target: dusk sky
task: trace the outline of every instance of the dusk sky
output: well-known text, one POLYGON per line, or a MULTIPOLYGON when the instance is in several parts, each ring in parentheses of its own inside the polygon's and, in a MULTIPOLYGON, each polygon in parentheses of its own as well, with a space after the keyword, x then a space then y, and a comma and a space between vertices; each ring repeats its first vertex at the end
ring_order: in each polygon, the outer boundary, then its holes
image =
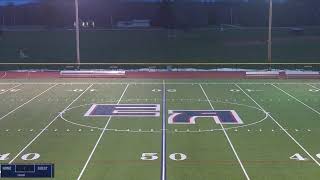
POLYGON ((0 5, 5 5, 12 2, 16 4, 23 4, 36 1, 38 0, 0 0, 0 5))

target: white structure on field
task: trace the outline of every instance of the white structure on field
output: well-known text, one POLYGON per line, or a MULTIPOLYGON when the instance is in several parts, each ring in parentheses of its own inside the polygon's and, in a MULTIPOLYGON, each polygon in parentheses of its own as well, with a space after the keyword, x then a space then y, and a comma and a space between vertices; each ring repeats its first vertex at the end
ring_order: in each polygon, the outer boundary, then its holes
POLYGON ((136 19, 129 21, 118 21, 116 26, 119 28, 146 28, 151 26, 151 21, 149 20, 134 20, 136 19))

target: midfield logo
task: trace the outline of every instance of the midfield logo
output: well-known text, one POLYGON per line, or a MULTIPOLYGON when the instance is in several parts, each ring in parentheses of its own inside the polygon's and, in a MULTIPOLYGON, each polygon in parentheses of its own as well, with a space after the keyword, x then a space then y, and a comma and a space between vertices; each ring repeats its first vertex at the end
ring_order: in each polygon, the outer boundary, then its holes
MULTIPOLYGON (((102 117, 108 116, 121 117, 160 117, 160 104, 93 104, 90 108, 85 114, 85 116, 102 117)), ((243 124, 242 120, 234 110, 168 110, 168 124, 196 124, 196 120, 200 118, 212 118, 218 124, 243 124)))
POLYGON ((111 116, 140 117, 156 117, 160 116, 160 105, 158 104, 93 104, 90 109, 86 112, 85 116, 111 116))
POLYGON ((213 118, 216 123, 219 124, 243 124, 242 120, 234 110, 169 110, 169 114, 168 121, 169 124, 196 124, 196 119, 201 118, 205 118, 205 117, 209 118, 213 118))

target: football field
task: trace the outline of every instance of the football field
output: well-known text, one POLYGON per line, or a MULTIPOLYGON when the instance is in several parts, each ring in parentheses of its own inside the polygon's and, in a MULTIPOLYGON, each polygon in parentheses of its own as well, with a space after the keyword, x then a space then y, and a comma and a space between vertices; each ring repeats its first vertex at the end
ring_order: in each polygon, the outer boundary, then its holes
POLYGON ((54 180, 60 180, 214 180, 278 180, 317 180, 320 176, 320 80, 176 80, 96 79, 64 79, 62 80, 0 80, 0 164, 27 164, 50 163, 54 164, 54 180))

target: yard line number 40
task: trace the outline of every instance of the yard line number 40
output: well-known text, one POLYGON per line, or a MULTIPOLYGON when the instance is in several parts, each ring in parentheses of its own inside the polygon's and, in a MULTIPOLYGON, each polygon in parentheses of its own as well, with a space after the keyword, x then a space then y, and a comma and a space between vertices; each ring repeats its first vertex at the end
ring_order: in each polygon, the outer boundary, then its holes
MULTIPOLYGON (((297 153, 293 155, 289 158, 292 160, 302 161, 306 161, 309 160, 309 159, 302 156, 301 154, 297 153)), ((320 159, 320 153, 315 155, 317 156, 316 157, 320 159)))

